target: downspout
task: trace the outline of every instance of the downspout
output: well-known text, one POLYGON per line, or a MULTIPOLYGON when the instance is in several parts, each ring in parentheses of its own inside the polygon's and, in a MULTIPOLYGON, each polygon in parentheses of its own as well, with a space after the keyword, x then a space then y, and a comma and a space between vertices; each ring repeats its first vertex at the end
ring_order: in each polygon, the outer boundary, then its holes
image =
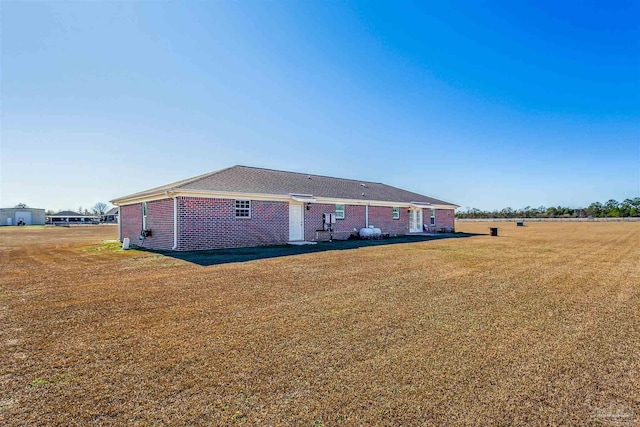
POLYGON ((117 205, 115 206, 118 206, 118 238, 121 243, 123 241, 122 232, 122 213, 121 206, 117 205))
POLYGON ((365 228, 368 228, 369 224, 369 206, 370 202, 369 201, 367 205, 365 205, 365 228))
POLYGON ((178 246, 178 227, 177 223, 178 217, 177 211, 178 205, 177 200, 177 196, 172 192, 170 196, 169 191, 166 191, 165 194, 173 199, 173 238, 174 236, 172 250, 176 250, 178 246))

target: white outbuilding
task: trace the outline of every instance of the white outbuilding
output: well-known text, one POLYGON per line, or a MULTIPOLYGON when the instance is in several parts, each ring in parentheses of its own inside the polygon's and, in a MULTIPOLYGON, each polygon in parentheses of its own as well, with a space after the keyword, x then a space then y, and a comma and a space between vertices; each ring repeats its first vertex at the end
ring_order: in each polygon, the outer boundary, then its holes
POLYGON ((45 209, 22 207, 20 208, 0 208, 0 226, 32 225, 45 225, 45 209))

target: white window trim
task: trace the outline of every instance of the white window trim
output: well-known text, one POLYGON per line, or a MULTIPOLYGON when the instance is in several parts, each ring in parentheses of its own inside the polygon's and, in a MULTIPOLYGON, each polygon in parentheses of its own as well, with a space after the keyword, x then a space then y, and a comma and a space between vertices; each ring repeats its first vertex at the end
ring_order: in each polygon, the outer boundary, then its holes
POLYGON ((345 219, 346 213, 346 204, 336 204, 335 207, 335 213, 336 219, 345 219), (341 211, 339 211, 338 206, 342 206, 342 210, 341 211), (340 212, 342 216, 340 216, 339 212, 340 212))
POLYGON ((431 211, 430 224, 431 226, 435 226, 436 224, 436 209, 433 209, 432 207, 431 211))
POLYGON ((234 210, 235 218, 238 219, 251 219, 251 200, 240 199, 236 199, 235 201, 234 199, 234 210), (248 216, 238 216, 238 210, 243 211, 248 211, 248 216), (238 202, 246 202, 248 203, 248 207, 238 207, 238 202))
POLYGON ((400 207, 392 207, 392 219, 397 220, 395 219, 400 219, 400 207))

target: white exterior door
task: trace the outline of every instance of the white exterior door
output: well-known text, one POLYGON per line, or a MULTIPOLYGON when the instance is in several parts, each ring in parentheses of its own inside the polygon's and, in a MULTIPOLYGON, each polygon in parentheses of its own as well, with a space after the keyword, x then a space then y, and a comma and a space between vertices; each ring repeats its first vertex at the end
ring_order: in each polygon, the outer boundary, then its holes
POLYGON ((32 213, 27 211, 18 211, 16 212, 15 213, 15 221, 16 225, 21 220, 27 225, 32 225, 32 213))
POLYGON ((423 232, 423 220, 422 209, 410 209, 409 212, 409 219, 410 225, 409 223, 410 232, 423 232))
POLYGON ((289 202, 289 241, 299 241, 304 240, 303 225, 303 206, 301 203, 297 203, 289 202))

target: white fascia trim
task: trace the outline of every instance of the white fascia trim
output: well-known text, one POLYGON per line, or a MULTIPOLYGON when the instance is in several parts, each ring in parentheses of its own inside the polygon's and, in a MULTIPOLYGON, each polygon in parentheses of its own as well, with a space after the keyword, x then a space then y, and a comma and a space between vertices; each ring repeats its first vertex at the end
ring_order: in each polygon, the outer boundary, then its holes
POLYGON ((252 200, 277 201, 282 201, 287 202, 291 201, 292 197, 288 195, 264 194, 254 193, 224 192, 216 191, 216 192, 200 190, 176 190, 175 193, 177 196, 188 197, 214 198, 229 199, 252 200))
MULTIPOLYGON (((311 196, 312 200, 306 197, 308 195, 294 194, 283 195, 273 194, 247 193, 198 190, 174 190, 166 190, 174 196, 208 198, 235 199, 241 199, 288 202, 292 200, 324 204, 337 204, 360 205, 392 207, 434 207, 438 209, 455 209, 459 207, 455 205, 436 204, 432 205, 417 206, 412 202, 399 202, 368 200, 349 199, 326 197, 315 197, 311 196)), ((168 198, 165 192, 159 193, 128 199, 116 199, 110 202, 117 206, 121 206, 139 203, 145 201, 161 200, 168 198)))
POLYGON ((317 203, 326 204, 342 204, 351 205, 374 206, 397 207, 408 207, 411 205, 409 203, 395 202, 391 202, 371 200, 344 199, 339 198, 317 197, 317 203))
POLYGON ((459 207, 460 206, 455 205, 435 204, 426 203, 422 202, 412 202, 410 206, 416 208, 437 209, 455 209, 459 207))
POLYGON ((171 197, 166 195, 165 193, 160 193, 152 195, 133 199, 129 199, 115 200, 110 202, 118 207, 136 204, 143 202, 155 201, 160 200, 170 199, 171 197))
POLYGON ((293 195, 292 194, 291 199, 298 202, 311 203, 317 203, 317 199, 311 196, 310 197, 306 197, 297 195, 293 195))
POLYGON ((159 193, 128 199, 116 199, 110 202, 117 206, 129 205, 147 201, 160 200, 168 198, 167 193, 169 193, 173 196, 178 197, 219 198, 224 199, 257 200, 274 201, 280 201, 287 202, 291 201, 292 197, 288 195, 262 194, 254 193, 227 192, 215 191, 215 192, 203 190, 181 190, 171 189, 159 193))
POLYGON ((455 209, 459 207, 457 205, 441 204, 428 204, 420 202, 395 202, 371 200, 344 199, 321 197, 317 197, 317 203, 336 204, 362 205, 387 207, 414 208, 425 208, 448 209, 455 209))

